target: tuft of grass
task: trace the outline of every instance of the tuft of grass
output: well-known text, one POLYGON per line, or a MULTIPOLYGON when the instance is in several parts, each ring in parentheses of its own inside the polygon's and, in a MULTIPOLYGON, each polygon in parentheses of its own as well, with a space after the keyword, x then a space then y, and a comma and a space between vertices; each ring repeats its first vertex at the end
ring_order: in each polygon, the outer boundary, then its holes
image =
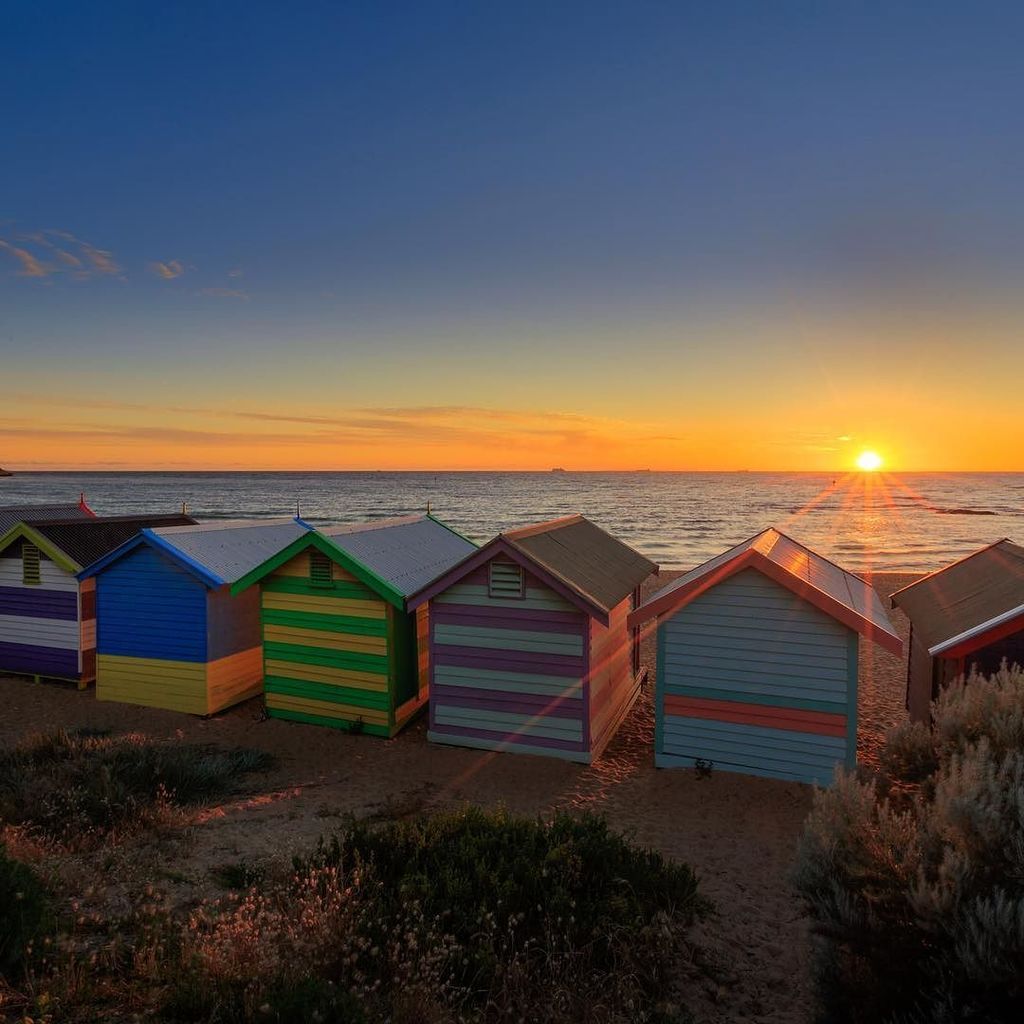
POLYGON ((33 736, 12 749, 0 752, 0 822, 25 828, 33 834, 70 849, 83 849, 95 845, 115 832, 158 821, 170 809, 202 804, 234 792, 242 776, 269 768, 274 760, 263 752, 245 749, 222 749, 215 746, 156 742, 141 734, 112 735, 95 731, 61 731, 33 736))
POLYGON ((48 894, 40 879, 28 866, 10 857, 4 847, 0 845, 0 937, 0 977, 12 979, 21 971, 29 957, 33 944, 48 928, 52 920, 48 894))
POLYGON ((215 867, 211 870, 211 874, 215 881, 225 889, 236 891, 244 891, 262 885, 266 876, 266 871, 264 867, 250 863, 243 858, 236 862, 225 863, 215 867))

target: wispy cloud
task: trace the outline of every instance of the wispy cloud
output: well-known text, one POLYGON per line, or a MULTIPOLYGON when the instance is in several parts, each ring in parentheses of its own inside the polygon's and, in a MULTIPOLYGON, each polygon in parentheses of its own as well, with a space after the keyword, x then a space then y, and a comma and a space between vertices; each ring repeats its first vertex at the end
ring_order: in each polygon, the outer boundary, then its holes
POLYGON ((181 276, 185 273, 186 268, 180 260, 173 259, 168 261, 153 261, 148 264, 148 269, 156 276, 164 280, 171 280, 181 276))
POLYGON ((44 279, 66 273, 76 280, 85 280, 96 277, 109 277, 122 278, 122 269, 109 250, 102 249, 64 230, 46 229, 29 233, 16 233, 0 239, 0 247, 20 263, 21 267, 18 276, 44 279))
POLYGON ((10 254, 21 266, 18 276, 37 278, 44 278, 49 275, 46 267, 27 249, 15 246, 3 239, 0 239, 0 249, 10 254))
POLYGON ((228 271, 227 275, 229 278, 236 279, 242 278, 244 276, 244 272, 242 268, 238 267, 234 267, 228 271))
POLYGON ((249 299, 249 295, 244 290, 224 287, 210 287, 197 290, 197 294, 201 296, 247 300, 249 299))

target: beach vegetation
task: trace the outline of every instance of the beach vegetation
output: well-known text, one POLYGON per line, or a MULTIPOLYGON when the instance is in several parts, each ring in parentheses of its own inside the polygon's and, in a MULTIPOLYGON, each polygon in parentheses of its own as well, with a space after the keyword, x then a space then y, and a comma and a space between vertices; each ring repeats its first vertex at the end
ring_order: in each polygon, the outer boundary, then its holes
POLYGON ((59 730, 30 737, 11 749, 0 751, 0 822, 38 840, 70 851, 93 848, 115 835, 164 821, 178 809, 205 803, 235 791, 242 776, 267 769, 273 761, 268 754, 254 750, 156 741, 139 733, 111 734, 99 730, 59 730))
POLYGON ((596 816, 558 816, 549 822, 516 818, 504 812, 466 809, 377 825, 353 821, 309 855, 297 858, 289 878, 256 886, 240 896, 205 905, 190 916, 183 961, 189 967, 175 986, 168 1010, 176 1020, 290 1020, 299 1007, 323 1020, 464 1021, 508 1020, 625 1022, 684 1019, 672 1000, 672 978, 688 926, 707 911, 692 870, 635 845, 596 816))
POLYGON ((14 982, 32 953, 34 944, 48 929, 52 920, 49 896, 43 883, 34 870, 9 855, 5 847, 0 844, 0 940, 0 977, 14 982))
POLYGON ((1024 1001, 1024 736, 1024 672, 1005 666, 990 679, 975 675, 946 687, 934 704, 932 725, 904 724, 888 734, 878 770, 871 778, 842 775, 833 789, 818 793, 800 844, 796 883, 814 918, 818 940, 818 980, 824 1019, 837 1022, 1018 1021, 1024 1001))

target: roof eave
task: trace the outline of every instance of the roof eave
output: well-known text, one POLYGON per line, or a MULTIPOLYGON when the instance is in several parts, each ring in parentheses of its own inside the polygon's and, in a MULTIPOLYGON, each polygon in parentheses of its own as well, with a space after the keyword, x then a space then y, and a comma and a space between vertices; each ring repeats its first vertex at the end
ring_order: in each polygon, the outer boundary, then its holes
MULTIPOLYGON (((962 645, 967 645, 963 653, 969 653, 969 651, 985 645, 986 634, 1007 627, 1007 633, 1016 632, 1015 619, 1024 618, 1024 603, 928 648, 929 656, 955 656, 954 651, 962 645), (969 645, 969 641, 977 641, 973 645, 969 645)), ((995 642, 996 637, 987 642, 995 642)))

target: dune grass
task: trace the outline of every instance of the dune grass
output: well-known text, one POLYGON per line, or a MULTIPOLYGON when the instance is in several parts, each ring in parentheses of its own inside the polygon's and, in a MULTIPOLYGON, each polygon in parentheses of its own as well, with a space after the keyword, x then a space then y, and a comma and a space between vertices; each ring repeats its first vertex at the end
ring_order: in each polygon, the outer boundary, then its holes
POLYGON ((242 776, 269 768, 273 758, 259 751, 157 741, 140 734, 111 734, 99 731, 60 730, 31 737, 12 749, 0 752, 0 823, 25 829, 33 836, 66 849, 86 849, 107 840, 112 834, 154 823, 172 809, 203 804, 235 791, 242 776))

